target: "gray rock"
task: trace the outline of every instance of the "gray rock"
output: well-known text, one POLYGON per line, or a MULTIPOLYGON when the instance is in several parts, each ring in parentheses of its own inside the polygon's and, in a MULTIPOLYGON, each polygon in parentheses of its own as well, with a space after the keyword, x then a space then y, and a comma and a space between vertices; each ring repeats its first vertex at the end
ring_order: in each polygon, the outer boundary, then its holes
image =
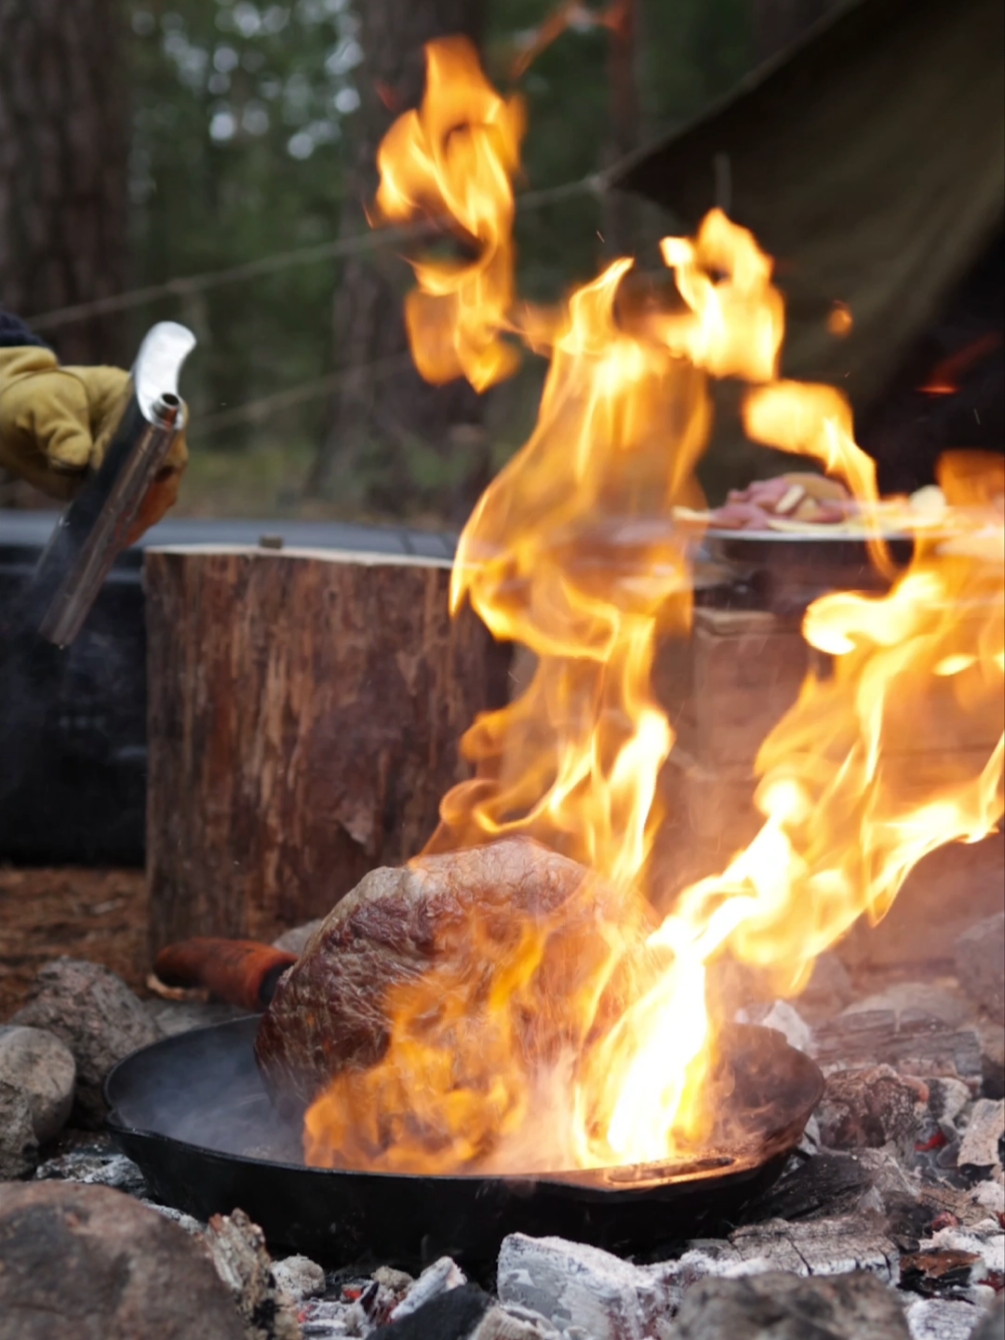
POLYGON ((976 1027, 980 1043, 982 1067, 983 1093, 985 1097, 996 1099, 1005 1097, 1005 1028, 1001 1023, 990 1020, 981 1020, 976 1027))
POLYGON ((76 1076, 76 1066, 72 1054, 63 1042, 52 1033, 34 1027, 0 1027, 0 1081, 22 1090, 28 1100, 35 1135, 39 1144, 44 1144, 55 1137, 67 1121, 72 1106, 76 1076))
POLYGON ((36 1165, 38 1156, 38 1142, 35 1134, 29 1100, 23 1090, 0 1080, 0 1182, 21 1178, 30 1175, 36 1165))
POLYGON ((294 1255, 275 1263, 272 1268, 276 1283, 285 1295, 294 1302, 298 1302, 306 1298, 317 1297, 324 1293, 326 1286, 325 1274, 322 1267, 304 1255, 294 1255))
POLYGON ((160 1032, 139 1001, 120 978, 102 966, 82 960, 58 958, 41 969, 33 983, 28 1001, 9 1022, 49 1030, 65 1043, 73 1055, 77 1068, 76 1106, 78 1118, 83 1125, 98 1126, 106 1113, 101 1087, 112 1066, 132 1052, 157 1040, 160 1032))
POLYGON ((561 1332, 578 1326, 592 1340, 667 1340, 673 1333, 671 1317, 678 1292, 663 1267, 638 1267, 600 1249, 554 1237, 534 1238, 518 1233, 504 1238, 498 1260, 497 1291, 503 1305, 517 1305, 538 1314, 561 1332))
POLYGON ((999 1295, 998 1299, 978 1324, 971 1336, 971 1340, 1003 1340, 1005 1336, 1005 1295, 999 1295))
POLYGON ((5 1340, 49 1340, 63 1336, 81 1340, 190 1340, 196 1336, 222 1340, 245 1340, 240 1316, 200 1245, 175 1225, 123 1194, 104 1187, 50 1182, 0 1186, 0 1332, 5 1340))
POLYGON ((284 932, 271 943, 273 947, 291 953, 299 955, 303 952, 308 940, 323 923, 326 918, 318 918, 303 925, 292 928, 284 932))
POLYGON ((713 1279, 701 1281, 685 1294, 677 1317, 674 1340, 792 1340, 909 1340, 909 1331, 896 1293, 873 1275, 859 1272, 822 1279, 800 1278, 776 1271, 739 1279, 713 1279))
POLYGON ((1000 1019, 1005 1003, 1005 912, 988 918, 971 927, 958 937, 955 943, 955 961, 960 983, 969 996, 993 1016, 1000 1019))

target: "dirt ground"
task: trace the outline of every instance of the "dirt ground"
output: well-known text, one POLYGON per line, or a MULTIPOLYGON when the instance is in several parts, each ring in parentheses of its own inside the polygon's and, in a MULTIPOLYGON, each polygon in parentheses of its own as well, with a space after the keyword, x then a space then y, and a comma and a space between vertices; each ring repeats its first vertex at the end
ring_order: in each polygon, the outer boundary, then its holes
POLYGON ((134 990, 142 991, 148 967, 146 897, 143 870, 41 869, 17 869, 0 866, 0 1022, 8 1018, 22 1003, 33 976, 44 963, 59 955, 84 958, 104 964, 124 978, 134 990))

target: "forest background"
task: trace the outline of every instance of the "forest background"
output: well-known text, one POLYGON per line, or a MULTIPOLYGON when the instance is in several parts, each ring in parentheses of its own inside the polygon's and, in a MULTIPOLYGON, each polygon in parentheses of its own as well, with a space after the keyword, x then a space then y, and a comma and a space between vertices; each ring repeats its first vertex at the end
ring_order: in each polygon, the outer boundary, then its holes
MULTIPOLYGON (((178 319, 193 327, 201 344, 184 377, 191 410, 191 462, 178 510, 182 514, 353 518, 457 529, 493 473, 520 446, 532 425, 545 367, 529 357, 516 377, 479 399, 463 385, 427 388, 410 368, 399 309, 413 278, 399 251, 385 245, 340 256, 331 253, 368 231, 363 208, 375 189, 374 150, 395 116, 422 96, 424 41, 460 31, 473 38, 496 87, 524 95, 528 116, 520 190, 530 194, 517 219, 518 291, 534 301, 556 301, 613 255, 629 252, 655 264, 655 242, 674 223, 641 202, 591 191, 589 180, 626 154, 698 114, 825 11, 828 0, 587 0, 555 7, 553 0, 137 0, 0 0, 0 304, 30 320, 66 361, 128 362, 145 329, 157 319, 178 319), (194 276, 215 277, 122 303, 116 298, 194 276), (253 262, 258 271, 221 275, 253 262)), ((32 501, 8 488, 3 501, 32 501)))

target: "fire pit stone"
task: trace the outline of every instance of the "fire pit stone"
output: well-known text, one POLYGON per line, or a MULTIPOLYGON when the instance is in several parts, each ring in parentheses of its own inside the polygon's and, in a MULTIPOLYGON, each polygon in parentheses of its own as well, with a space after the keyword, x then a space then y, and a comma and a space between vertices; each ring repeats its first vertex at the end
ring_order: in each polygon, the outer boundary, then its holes
POLYGON ((206 1336, 218 1340, 246 1340, 240 1316, 201 1247, 176 1226, 124 1194, 105 1187, 47 1182, 22 1185, 0 1183, 0 1329, 6 1340, 47 1340, 56 1333, 71 1335, 77 1340, 105 1340, 120 1336, 142 1336, 144 1340, 176 1340, 181 1336, 206 1336))
POLYGON ((76 1076, 76 1067, 72 1054, 63 1042, 51 1032, 37 1028, 0 1026, 0 1081, 22 1091, 28 1100, 34 1133, 40 1144, 53 1139, 63 1127, 71 1112, 76 1076))
POLYGON ((158 1039, 159 1031, 135 995, 118 976, 99 964, 64 957, 51 961, 40 970, 32 986, 27 1003, 8 1022, 52 1031, 70 1049, 77 1067, 76 1105, 81 1123, 90 1126, 99 1125, 105 1113, 101 1087, 109 1071, 121 1058, 158 1039))

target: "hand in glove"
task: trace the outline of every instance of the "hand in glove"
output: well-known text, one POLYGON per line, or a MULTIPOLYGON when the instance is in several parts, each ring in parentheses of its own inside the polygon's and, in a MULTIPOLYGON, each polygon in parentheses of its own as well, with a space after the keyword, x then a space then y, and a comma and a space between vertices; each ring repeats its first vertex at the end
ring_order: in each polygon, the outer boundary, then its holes
MULTIPOLYGON (((51 351, 35 346, 0 348, 0 465, 52 497, 65 501, 73 497, 89 473, 99 468, 132 390, 129 373, 110 367, 61 367, 51 351)), ((182 432, 141 504, 130 533, 130 542, 159 520, 177 498, 181 474, 189 457, 182 432)))

